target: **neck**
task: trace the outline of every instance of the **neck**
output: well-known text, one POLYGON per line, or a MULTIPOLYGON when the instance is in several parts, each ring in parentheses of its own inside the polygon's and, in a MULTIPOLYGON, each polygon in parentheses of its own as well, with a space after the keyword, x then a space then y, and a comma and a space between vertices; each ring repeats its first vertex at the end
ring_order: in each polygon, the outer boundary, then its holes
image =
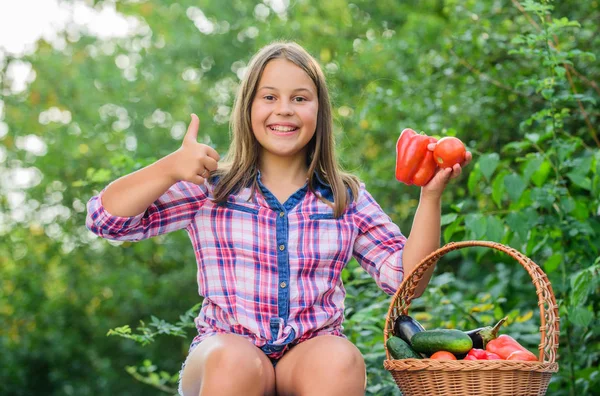
POLYGON ((259 161, 259 166, 261 173, 261 180, 266 184, 278 183, 279 184, 292 184, 298 186, 304 185, 308 176, 308 169, 305 158, 302 156, 298 156, 286 158, 270 156, 264 152, 259 161))

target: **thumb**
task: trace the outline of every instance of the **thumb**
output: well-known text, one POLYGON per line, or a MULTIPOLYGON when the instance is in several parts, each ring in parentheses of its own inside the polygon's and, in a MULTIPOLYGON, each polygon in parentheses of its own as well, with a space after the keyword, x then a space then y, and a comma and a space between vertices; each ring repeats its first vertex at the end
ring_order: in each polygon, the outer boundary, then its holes
POLYGON ((195 142, 197 142, 198 131, 199 127, 199 119, 196 114, 192 113, 191 116, 191 120, 187 131, 185 137, 184 135, 184 140, 191 140, 195 142))

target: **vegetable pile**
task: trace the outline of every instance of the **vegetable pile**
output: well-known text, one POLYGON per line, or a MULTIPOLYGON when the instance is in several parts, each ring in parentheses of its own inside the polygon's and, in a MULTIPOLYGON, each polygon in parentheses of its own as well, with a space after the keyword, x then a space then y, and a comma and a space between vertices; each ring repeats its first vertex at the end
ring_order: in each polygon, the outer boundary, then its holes
POLYGON ((463 331, 455 329, 439 329, 425 330, 423 326, 413 318, 407 315, 401 315, 394 321, 393 335, 388 338, 386 345, 393 359, 406 359, 411 358, 420 359, 425 358, 441 360, 505 360, 538 361, 537 357, 533 353, 522 346, 513 338, 507 334, 498 335, 500 328, 507 318, 502 319, 493 326, 488 326, 468 331, 463 331))
POLYGON ((465 146, 458 138, 452 137, 443 137, 439 141, 435 138, 422 134, 417 134, 413 129, 404 129, 399 138, 396 145, 396 163, 395 176, 397 180, 408 185, 424 186, 432 179, 438 168, 447 168, 463 162, 465 158, 466 150, 465 146), (437 143, 433 151, 429 150, 427 146, 432 143, 437 143))

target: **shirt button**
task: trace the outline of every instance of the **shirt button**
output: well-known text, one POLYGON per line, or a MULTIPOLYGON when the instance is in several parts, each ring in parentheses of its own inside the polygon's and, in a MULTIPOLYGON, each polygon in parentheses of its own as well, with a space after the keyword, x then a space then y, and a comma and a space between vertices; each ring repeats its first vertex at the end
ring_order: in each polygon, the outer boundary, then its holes
POLYGON ((279 216, 282 217, 284 217, 285 213, 284 212, 280 212, 279 216))
POLYGON ((281 251, 285 250, 285 244, 284 246, 283 244, 279 246, 279 250, 281 251))
POLYGON ((286 287, 287 286, 286 282, 282 282, 281 281, 280 286, 282 289, 286 287))

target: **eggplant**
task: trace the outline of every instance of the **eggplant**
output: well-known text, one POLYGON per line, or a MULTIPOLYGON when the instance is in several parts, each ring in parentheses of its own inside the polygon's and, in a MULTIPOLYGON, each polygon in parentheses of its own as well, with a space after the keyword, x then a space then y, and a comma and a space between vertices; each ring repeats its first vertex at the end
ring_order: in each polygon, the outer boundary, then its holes
POLYGON ((495 325, 493 327, 489 326, 479 328, 464 332, 473 340, 473 348, 481 349, 485 349, 488 342, 496 338, 497 338, 499 330, 502 325, 507 319, 506 316, 495 325))
POLYGON ((393 333, 396 336, 400 338, 410 345, 412 336, 417 333, 425 330, 423 326, 417 321, 413 318, 407 315, 400 315, 395 319, 393 333))

